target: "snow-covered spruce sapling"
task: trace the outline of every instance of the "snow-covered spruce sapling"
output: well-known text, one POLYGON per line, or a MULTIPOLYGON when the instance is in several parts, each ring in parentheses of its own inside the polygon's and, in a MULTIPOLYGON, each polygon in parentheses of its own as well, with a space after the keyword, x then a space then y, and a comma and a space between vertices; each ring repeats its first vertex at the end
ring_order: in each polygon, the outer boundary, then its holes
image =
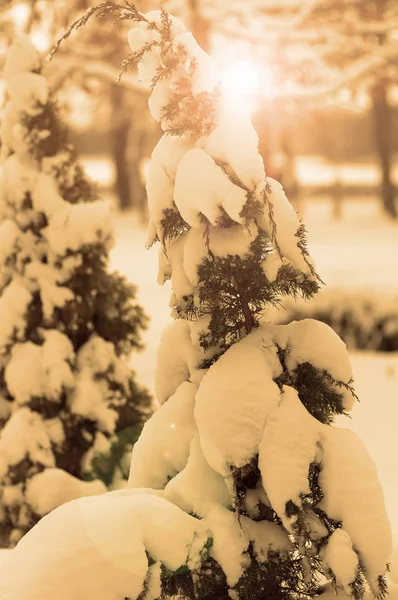
POLYGON ((376 597, 386 593, 385 573, 391 550, 391 534, 376 470, 360 440, 350 431, 331 426, 336 415, 349 413, 355 400, 351 367, 345 345, 329 327, 310 319, 281 326, 266 323, 267 308, 285 295, 310 297, 318 291, 318 277, 306 248, 305 230, 277 181, 267 178, 257 148, 258 140, 248 115, 224 96, 216 67, 178 20, 162 12, 136 16, 138 23, 128 36, 132 53, 127 62, 138 65, 139 77, 152 85, 148 108, 165 132, 152 155, 147 184, 150 220, 148 245, 159 240, 159 281, 172 280, 171 308, 176 321, 164 332, 159 348, 155 388, 161 407, 146 424, 133 452, 129 484, 162 490, 162 496, 208 524, 213 542, 208 558, 195 573, 161 573, 165 596, 180 593, 203 600, 213 598, 263 599, 315 595, 331 587, 361 599, 368 584, 376 597))
POLYGON ((135 288, 117 273, 107 272, 108 253, 112 243, 112 219, 109 204, 97 198, 95 190, 78 162, 44 76, 40 56, 27 38, 21 37, 8 50, 5 71, 8 99, 1 128, 3 161, 0 190, 0 545, 12 545, 44 514, 62 502, 79 496, 107 491, 100 480, 85 484, 79 479, 94 479, 99 476, 109 485, 115 473, 115 458, 122 459, 116 433, 143 422, 150 403, 148 393, 138 385, 127 361, 129 353, 140 346, 140 335, 147 318, 135 300, 135 288), (114 441, 111 458, 103 461, 114 441))
MULTIPOLYGON (((149 243, 160 240, 159 281, 171 278, 173 321, 160 340, 156 376, 156 389, 160 407, 146 424, 133 452, 129 481, 132 488, 70 502, 49 514, 21 540, 0 575, 0 591, 6 600, 17 600, 26 589, 31 600, 42 600, 53 588, 59 590, 59 600, 84 597, 99 600, 135 600, 180 597, 196 600, 276 600, 315 597, 362 598, 367 585, 372 595, 382 597, 387 589, 384 576, 391 549, 391 532, 375 467, 358 437, 351 431, 332 426, 334 415, 348 413, 354 402, 351 367, 344 343, 326 325, 310 320, 279 326, 266 323, 266 309, 284 294, 311 296, 319 289, 315 270, 306 250, 304 232, 279 183, 267 178, 257 150, 257 137, 247 116, 226 102, 214 64, 180 22, 162 11, 141 15, 128 1, 121 6, 106 0, 97 11, 119 12, 119 18, 138 21, 129 36, 132 53, 124 66, 138 64, 140 78, 153 84, 149 107, 165 132, 153 154, 147 187, 151 218, 149 243), (23 569, 39 547, 41 552, 39 569, 23 569), (20 574, 18 584, 11 574, 13 569, 20 574)), ((84 24, 87 15, 73 26, 84 24)))

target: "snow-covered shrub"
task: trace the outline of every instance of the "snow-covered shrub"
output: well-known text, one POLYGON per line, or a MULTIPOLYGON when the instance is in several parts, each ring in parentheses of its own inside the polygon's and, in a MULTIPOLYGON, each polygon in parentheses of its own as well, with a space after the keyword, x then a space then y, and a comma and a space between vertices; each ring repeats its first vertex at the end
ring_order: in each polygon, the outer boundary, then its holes
MULTIPOLYGON (((135 288, 118 274, 107 272, 108 254, 112 244, 112 217, 109 204, 99 199, 77 159, 41 71, 41 57, 28 39, 22 36, 9 48, 5 68, 8 98, 1 130, 3 160, 0 184, 0 506, 0 545, 13 545, 41 516, 64 500, 107 490, 102 482, 84 484, 80 478, 97 479, 96 461, 117 441, 119 432, 142 421, 148 412, 149 396, 137 383, 127 361, 130 352, 140 345, 140 334, 147 318, 135 301, 135 288)), ((119 477, 113 457, 107 464, 107 478, 119 477)))
POLYGON ((280 322, 289 322, 296 319, 313 318, 328 324, 340 336, 350 349, 359 349, 392 352, 398 351, 398 297, 393 294, 374 292, 367 290, 349 291, 337 289, 325 289, 308 302, 287 300, 283 302, 283 306, 280 310, 278 316, 280 322))
POLYGON ((141 15, 127 1, 124 8, 107 1, 97 11, 119 11, 119 18, 138 21, 128 37, 132 53, 124 66, 138 64, 139 77, 153 84, 148 107, 165 132, 152 156, 147 190, 151 217, 148 243, 160 242, 158 280, 171 279, 172 293, 170 303, 175 320, 163 333, 157 360, 156 391, 161 406, 147 422, 133 450, 129 481, 131 488, 73 502, 52 512, 20 541, 0 578, 0 589, 8 600, 16 600, 27 589, 31 600, 48 597, 50 590, 57 589, 58 599, 135 600, 180 597, 192 600, 291 600, 322 595, 329 600, 335 590, 339 598, 362 598, 367 585, 374 596, 382 597, 386 591, 385 570, 391 551, 391 531, 375 466, 359 438, 351 431, 333 426, 334 416, 349 412, 355 400, 351 367, 345 344, 327 325, 310 319, 278 326, 267 322, 267 309, 286 295, 310 297, 318 291, 318 276, 306 249, 305 232, 279 183, 266 178, 250 117, 225 99, 212 59, 203 52, 181 22, 162 11, 141 15), (21 569, 40 547, 40 564, 34 571, 21 569), (13 572, 23 571, 22 582, 14 583, 13 572))

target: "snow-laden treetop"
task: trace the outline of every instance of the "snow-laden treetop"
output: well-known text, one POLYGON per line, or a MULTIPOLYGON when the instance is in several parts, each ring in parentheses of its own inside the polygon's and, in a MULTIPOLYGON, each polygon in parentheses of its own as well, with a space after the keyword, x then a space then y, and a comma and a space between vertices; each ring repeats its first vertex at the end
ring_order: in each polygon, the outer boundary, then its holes
MULTIPOLYGON (((220 77, 214 62, 201 48, 179 20, 158 10, 147 14, 129 34, 129 42, 132 53, 131 63, 137 62, 139 78, 151 84, 150 111, 165 132, 152 157, 152 169, 156 169, 156 177, 148 175, 148 199, 154 231, 163 239, 162 219, 165 211, 173 207, 173 201, 185 222, 192 228, 202 228, 204 216, 212 226, 223 226, 222 218, 225 214, 235 223, 248 226, 253 220, 259 229, 266 232, 277 250, 280 259, 285 258, 303 273, 316 277, 312 263, 300 242, 298 232, 300 225, 297 215, 288 201, 280 184, 270 178, 266 179, 262 157, 258 154, 258 137, 251 123, 249 112, 228 101, 221 88, 220 77)), ((150 243, 154 240, 150 234, 150 243)))

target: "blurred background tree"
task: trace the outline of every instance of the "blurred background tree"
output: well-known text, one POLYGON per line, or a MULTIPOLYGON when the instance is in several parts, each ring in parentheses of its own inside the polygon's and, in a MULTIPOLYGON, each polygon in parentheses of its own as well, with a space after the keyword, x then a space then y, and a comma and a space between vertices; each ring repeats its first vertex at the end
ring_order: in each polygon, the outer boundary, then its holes
MULTIPOLYGON (((125 53, 126 30, 122 25, 114 29, 111 37, 106 23, 94 20, 75 37, 72 44, 63 46, 57 56, 57 60, 47 66, 47 74, 52 90, 61 95, 75 130, 74 138, 81 152, 94 155, 99 151, 108 152, 113 164, 114 188, 118 201, 119 208, 123 210, 134 206, 143 211, 146 201, 143 175, 141 171, 140 158, 151 152, 145 146, 152 147, 151 137, 157 135, 144 109, 148 90, 138 82, 136 75, 129 75, 124 78, 122 84, 118 84, 118 67, 125 53)), ((10 0, 3 9, 2 20, 5 24, 2 45, 4 51, 15 30, 28 34, 40 50, 47 52, 70 23, 71 15, 76 16, 88 9, 93 3, 87 0, 59 1, 44 0, 14 1, 10 0)))
MULTIPOLYGON (((238 90, 252 106, 252 118, 260 138, 260 148, 268 173, 282 180, 289 196, 296 205, 299 199, 325 190, 325 184, 306 186, 315 164, 302 161, 303 156, 321 156, 329 166, 331 177, 326 190, 333 202, 335 216, 339 216, 344 195, 355 193, 378 195, 383 211, 391 217, 397 217, 396 196, 393 173, 398 145, 398 85, 398 3, 394 0, 231 0, 227 3, 215 0, 137 0, 136 7, 144 12, 162 6, 185 22, 205 51, 211 53, 219 64, 225 85, 231 86, 232 97, 238 90), (378 164, 379 181, 349 183, 341 181, 341 165, 347 163, 378 164)), ((74 122, 76 144, 84 155, 107 154, 112 158, 115 191, 121 209, 134 207, 140 210, 145 221, 145 167, 159 133, 155 124, 144 109, 148 92, 131 71, 116 85, 118 66, 125 54, 125 26, 120 22, 111 35, 105 23, 95 19, 73 37, 73 43, 63 45, 49 68, 53 85, 62 88, 74 122)), ((95 2, 86 0, 6 0, 1 16, 5 24, 2 45, 6 47, 12 22, 18 22, 42 50, 48 50, 71 21, 95 2)))

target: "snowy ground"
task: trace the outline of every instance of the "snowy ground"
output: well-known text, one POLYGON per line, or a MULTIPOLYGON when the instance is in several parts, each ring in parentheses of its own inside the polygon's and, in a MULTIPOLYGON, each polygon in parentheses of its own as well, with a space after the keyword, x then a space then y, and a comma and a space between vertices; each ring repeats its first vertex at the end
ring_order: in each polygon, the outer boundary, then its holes
MULTIPOLYGON (((398 224, 394 224, 380 216, 376 202, 345 202, 342 222, 332 221, 330 203, 319 202, 304 204, 302 208, 309 233, 310 249, 317 263, 319 273, 328 285, 385 290, 398 290, 398 224)), ((355 408, 352 420, 344 419, 338 424, 355 429, 366 444, 378 467, 380 478, 384 488, 387 506, 394 533, 394 545, 398 545, 398 354, 358 352, 352 354, 352 360, 357 392, 361 401, 355 408)), ((132 364, 138 373, 140 380, 152 389, 157 346, 161 332, 170 319, 168 306, 170 291, 167 283, 162 287, 156 286, 157 260, 157 247, 145 251, 146 230, 133 213, 116 217, 116 244, 111 256, 112 266, 118 269, 139 286, 139 299, 151 318, 150 329, 145 333, 146 350, 133 358, 132 364)))
POLYGON ((381 213, 376 198, 364 199, 359 198, 354 200, 345 200, 342 207, 342 220, 333 220, 331 203, 323 200, 304 201, 301 206, 304 219, 308 231, 309 246, 321 276, 327 285, 349 288, 366 288, 379 291, 398 290, 398 222, 393 222, 381 213))

